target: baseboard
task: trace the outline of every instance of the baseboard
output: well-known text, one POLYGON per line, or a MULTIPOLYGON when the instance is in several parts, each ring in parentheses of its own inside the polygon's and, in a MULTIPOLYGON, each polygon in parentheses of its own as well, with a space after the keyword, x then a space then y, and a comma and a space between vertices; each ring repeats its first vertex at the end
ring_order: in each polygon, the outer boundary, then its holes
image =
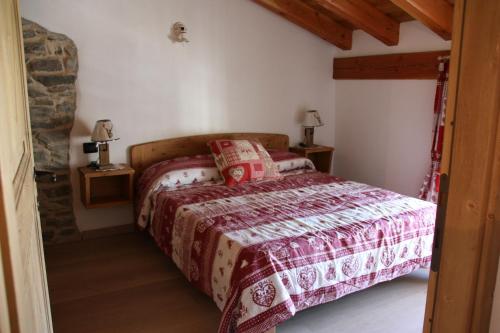
POLYGON ((128 224, 124 225, 121 225, 110 227, 98 229, 87 230, 81 232, 82 236, 82 240, 94 239, 99 238, 128 233, 132 233, 136 230, 134 224, 128 224))

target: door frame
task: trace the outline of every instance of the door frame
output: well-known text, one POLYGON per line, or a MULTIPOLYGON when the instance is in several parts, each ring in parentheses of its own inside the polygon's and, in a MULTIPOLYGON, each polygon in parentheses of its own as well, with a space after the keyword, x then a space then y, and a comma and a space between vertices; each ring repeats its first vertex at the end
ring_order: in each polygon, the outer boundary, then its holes
POLYGON ((450 65, 449 90, 441 174, 448 176, 449 183, 441 188, 438 213, 442 210, 444 219, 437 218, 437 225, 443 232, 436 237, 433 260, 439 262, 437 272, 431 272, 428 289, 424 328, 424 332, 488 332, 489 328, 497 273, 500 247, 500 160, 500 53, 498 49, 500 42, 500 3, 496 0, 455 0, 453 36, 450 65))

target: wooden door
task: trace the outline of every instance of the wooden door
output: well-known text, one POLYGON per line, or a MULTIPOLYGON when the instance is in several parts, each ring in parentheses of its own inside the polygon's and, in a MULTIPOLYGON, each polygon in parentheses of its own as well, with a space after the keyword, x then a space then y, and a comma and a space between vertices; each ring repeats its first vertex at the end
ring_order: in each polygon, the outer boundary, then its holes
MULTIPOLYGON (((5 295, 0 294, 0 305, 6 302, 7 311, 2 307, 2 313, 8 312, 8 323, 2 323, 1 330, 25 333, 50 333, 52 330, 39 218, 37 207, 29 117, 23 55, 22 32, 17 0, 0 0, 0 172, 0 249, 2 268, 0 272, 0 286, 5 288, 5 295)), ((7 320, 2 316, 2 321, 7 320)))
POLYGON ((439 205, 444 217, 437 249, 433 254, 433 261, 439 260, 437 272, 432 272, 429 284, 424 327, 424 332, 488 332, 500 247, 500 0, 456 0, 450 70, 450 78, 444 148, 441 171, 449 180, 448 186, 442 186, 439 205))

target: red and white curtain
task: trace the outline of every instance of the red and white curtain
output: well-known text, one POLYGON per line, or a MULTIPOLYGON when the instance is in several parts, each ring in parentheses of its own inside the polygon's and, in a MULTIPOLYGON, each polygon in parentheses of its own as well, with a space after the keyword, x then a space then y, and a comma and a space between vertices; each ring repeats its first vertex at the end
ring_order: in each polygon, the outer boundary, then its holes
POLYGON ((443 145, 446 107, 448 88, 448 81, 449 61, 446 59, 439 64, 439 75, 437 83, 434 107, 434 135, 431 153, 431 164, 430 169, 426 176, 423 184, 420 190, 419 197, 425 200, 437 203, 439 191, 440 179, 440 168, 443 145))

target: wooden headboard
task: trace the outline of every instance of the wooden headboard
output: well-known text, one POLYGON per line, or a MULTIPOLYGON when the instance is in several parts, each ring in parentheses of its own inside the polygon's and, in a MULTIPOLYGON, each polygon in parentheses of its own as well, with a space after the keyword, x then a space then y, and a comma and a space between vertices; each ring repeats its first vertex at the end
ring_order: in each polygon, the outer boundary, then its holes
POLYGON ((187 156, 210 153, 207 142, 218 139, 244 139, 257 140, 261 142, 265 148, 289 151, 289 139, 287 135, 282 134, 260 133, 222 133, 220 134, 214 134, 200 135, 166 139, 131 146, 130 153, 130 164, 138 176, 148 167, 155 163, 165 160, 183 156, 187 156))

